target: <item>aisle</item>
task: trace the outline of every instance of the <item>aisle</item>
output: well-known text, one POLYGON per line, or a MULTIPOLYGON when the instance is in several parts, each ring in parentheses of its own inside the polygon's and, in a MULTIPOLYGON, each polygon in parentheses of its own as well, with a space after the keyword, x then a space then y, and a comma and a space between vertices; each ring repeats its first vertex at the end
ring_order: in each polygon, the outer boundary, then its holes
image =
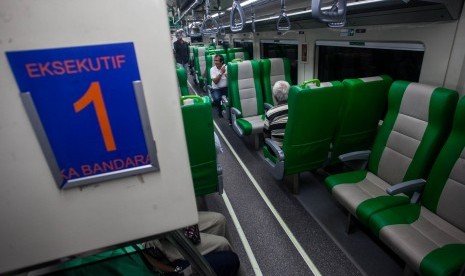
POLYGON ((217 157, 223 169, 223 176, 225 195, 212 194, 204 197, 201 207, 209 210, 221 212, 227 216, 233 245, 241 260, 243 275, 394 275, 401 275, 402 268, 381 248, 361 230, 351 235, 344 234, 345 219, 343 211, 336 205, 321 183, 324 178, 307 173, 302 175, 302 193, 297 197, 291 194, 281 182, 274 180, 267 170, 260 151, 253 150, 251 144, 236 135, 226 119, 220 118, 213 111, 215 131, 220 138, 224 152, 217 157), (225 196, 231 204, 233 210, 231 216, 225 204, 225 196), (232 218, 237 218, 240 228, 238 232, 232 218))

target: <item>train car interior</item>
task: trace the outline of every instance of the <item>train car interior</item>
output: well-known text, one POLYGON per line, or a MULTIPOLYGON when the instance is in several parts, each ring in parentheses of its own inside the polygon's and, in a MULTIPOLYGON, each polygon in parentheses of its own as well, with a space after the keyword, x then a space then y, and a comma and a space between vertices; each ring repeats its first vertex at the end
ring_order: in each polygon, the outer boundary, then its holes
MULTIPOLYGON (((465 17, 464 0, 141 0, 143 9, 129 8, 122 31, 129 34, 109 36, 107 43, 133 41, 139 67, 150 122, 144 121, 141 126, 152 125, 153 139, 144 134, 147 145, 154 144, 160 171, 128 174, 132 182, 121 185, 121 196, 129 199, 114 207, 115 212, 144 201, 145 212, 133 207, 121 212, 122 216, 147 218, 147 210, 155 210, 157 220, 163 222, 151 236, 147 227, 131 236, 115 231, 115 238, 94 246, 62 245, 80 249, 64 250, 50 257, 12 265, 0 261, 0 274, 43 275, 217 275, 465 275, 465 17), (203 267, 205 260, 198 252, 183 251, 194 271, 167 270, 154 253, 146 247, 150 239, 200 220, 193 213, 206 211, 220 213, 226 218, 229 242, 240 263, 237 272, 221 272, 204 256, 213 268, 203 267), (278 97, 273 86, 283 81, 290 85, 283 101, 278 97), (156 189, 143 190, 152 180, 169 196, 160 193, 151 200, 150 193, 157 193, 156 189), (179 59, 182 49, 175 45, 181 40, 189 45, 185 49, 187 59, 179 59), (218 85, 225 78, 227 93, 219 95, 218 85), (158 9, 155 18, 150 17, 151 9, 158 9), (131 39, 134 31, 141 38, 131 39), (130 194, 133 187, 139 194, 130 194)), ((5 52, 12 70, 0 71, 1 79, 23 87, 15 69, 15 55, 26 49, 60 48, 69 45, 104 45, 107 40, 86 35, 86 30, 94 28, 104 35, 106 27, 122 24, 113 17, 101 27, 96 23, 79 27, 84 42, 66 42, 67 36, 57 27, 52 28, 62 35, 64 42, 27 45, 27 38, 13 49, 7 37, 0 34, 0 50, 5 52)), ((93 181, 84 188, 72 188, 74 196, 61 189, 58 196, 65 204, 79 200, 78 193, 89 193, 112 185, 93 181)), ((9 22, 16 8, 29 15, 28 5, 9 0, 0 5, 0 21, 9 22)), ((6 149, 14 139, 2 139, 0 146, 0 165, 17 156, 6 149)), ((180 247, 193 247, 191 239, 171 237, 160 239, 180 247)), ((8 210, 10 200, 0 205, 2 226, 16 213, 8 210)), ((108 217, 107 225, 95 230, 108 230, 114 215, 97 214, 90 221, 97 223, 108 217)), ((29 77, 49 72, 43 67, 27 67, 29 77)), ((28 18, 29 25, 18 31, 8 22, 8 34, 24 32, 36 21, 28 18)), ((0 232, 5 242, 14 231, 14 225, 0 232)), ((0 192, 4 201, 14 186, 5 186, 0 192)), ((120 229, 138 224, 134 219, 126 224, 117 224, 120 229)), ((7 120, 4 112, 0 127, 15 124, 7 120)), ((104 1, 99 0, 95 12, 104 11, 104 1)), ((31 141, 40 151, 31 127, 31 141)), ((50 72, 60 73, 51 60, 50 72)), ((35 238, 32 229, 20 232, 35 238)), ((71 16, 69 26, 80 21, 71 16)), ((7 256, 8 245, 4 246, 2 256, 7 256)), ((106 233, 94 233, 94 240, 106 233)), ((46 0, 48 7, 58 1, 46 0)), ((67 8, 62 14, 75 14, 67 8)), ((8 176, 7 166, 0 171, 8 176)), ((125 181, 108 178, 101 181, 125 181)), ((49 218, 47 224, 59 223, 49 218)), ((5 179, 21 178, 16 174, 5 179)), ((138 95, 137 106, 143 105, 138 95)), ((98 103, 92 98, 96 112, 98 103)))

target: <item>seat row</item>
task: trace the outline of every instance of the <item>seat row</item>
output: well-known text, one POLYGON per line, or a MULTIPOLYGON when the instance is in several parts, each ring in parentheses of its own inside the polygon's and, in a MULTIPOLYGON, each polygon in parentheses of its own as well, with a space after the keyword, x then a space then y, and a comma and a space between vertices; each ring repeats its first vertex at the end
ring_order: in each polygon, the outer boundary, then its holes
POLYGON ((263 59, 259 61, 254 60, 250 60, 238 62, 228 62, 228 102, 224 108, 224 117, 231 118, 233 128, 238 135, 243 136, 252 136, 255 142, 257 148, 258 136, 263 130, 264 111, 276 104, 272 95, 272 87, 277 80, 284 80, 291 84, 290 71, 290 61, 286 58, 272 58, 270 59, 263 59))
POLYGON ((223 55, 225 63, 237 59, 248 60, 249 58, 248 52, 241 48, 228 48, 227 50, 223 49, 217 49, 213 47, 192 47, 194 62, 194 66, 198 83, 203 87, 207 85, 211 85, 211 80, 209 72, 210 69, 213 65, 213 57, 217 54, 223 55))
POLYGON ((368 168, 331 176, 325 179, 326 185, 336 200, 349 211, 349 216, 354 216, 406 262, 407 267, 422 275, 454 275, 465 270, 465 98, 461 99, 457 105, 458 94, 454 91, 444 88, 403 81, 395 81, 389 89, 388 111, 370 152, 360 152, 343 156, 346 161, 363 156, 368 159, 368 168))
POLYGON ((378 127, 378 123, 384 113, 387 100, 387 94, 393 79, 386 75, 355 79, 346 79, 342 83, 338 81, 319 83, 318 81, 310 86, 305 83, 300 86, 291 86, 288 97, 288 116, 282 148, 274 140, 266 139, 263 149, 264 157, 272 175, 279 180, 290 175, 293 179, 293 193, 299 193, 299 181, 298 174, 305 171, 311 171, 338 162, 337 157, 344 153, 370 148, 373 142, 378 127))

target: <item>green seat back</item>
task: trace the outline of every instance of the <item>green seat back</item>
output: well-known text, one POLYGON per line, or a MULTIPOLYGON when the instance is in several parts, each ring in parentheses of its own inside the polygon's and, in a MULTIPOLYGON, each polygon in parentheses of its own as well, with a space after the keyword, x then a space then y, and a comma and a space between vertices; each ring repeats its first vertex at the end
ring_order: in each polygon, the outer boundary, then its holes
POLYGON ((438 215, 458 228, 465 232, 465 137, 465 97, 463 97, 458 104, 451 133, 447 140, 436 161, 427 180, 428 185, 425 188, 421 201, 422 205, 438 215))
POLYGON ((200 196, 218 191, 218 178, 216 156, 216 149, 214 139, 213 120, 210 100, 208 97, 191 96, 181 97, 181 104, 185 103, 187 99, 191 99, 194 104, 182 105, 182 112, 185 132, 188 151, 195 192, 196 196, 200 196))
POLYGON ((342 154, 355 151, 371 149, 377 132, 379 121, 382 117, 387 105, 388 92, 392 82, 392 78, 386 75, 381 76, 355 79, 347 79, 343 81, 345 89, 344 96, 344 100, 339 118, 340 122, 333 141, 332 154, 332 162, 338 162, 338 156, 342 154))
POLYGON ((260 64, 262 75, 262 81, 264 96, 264 102, 273 105, 277 105, 272 95, 272 88, 276 81, 281 80, 287 81, 291 86, 290 67, 290 63, 289 59, 285 58, 271 58, 269 59, 264 59, 260 60, 260 64))
POLYGON ((289 175, 318 168, 322 166, 327 160, 331 141, 337 126, 339 110, 343 99, 343 84, 337 81, 326 83, 321 83, 320 87, 309 87, 303 88, 299 86, 292 86, 289 92, 288 101, 288 117, 283 144, 283 150, 285 155, 284 174, 289 175))
POLYGON ((228 56, 228 60, 232 61, 231 60, 239 58, 243 60, 249 60, 250 58, 248 52, 246 51, 242 48, 228 48, 227 52, 228 56))
MULTIPOLYGON (((216 54, 207 55, 209 54, 207 52, 206 59, 206 77, 207 85, 212 85, 212 81, 210 73, 210 69, 214 66, 214 57, 216 54)), ((220 55, 224 58, 224 64, 228 64, 227 63, 226 53, 225 55, 224 53, 220 55)))
POLYGON ((236 108, 242 112, 242 117, 249 117, 264 114, 262 90, 260 79, 260 70, 258 61, 253 60, 244 61, 235 63, 229 62, 228 65, 228 91, 231 106, 236 108))
MULTIPOLYGON (((205 53, 206 56, 211 55, 222 54, 226 54, 226 51, 224 49, 220 48, 221 49, 208 49, 205 53)), ((226 62, 225 63, 226 65, 226 62)))
POLYGON ((151 270, 145 263, 144 257, 131 246, 101 253, 91 256, 71 260, 60 265, 61 270, 55 273, 52 273, 52 275, 76 276, 81 275, 100 275, 104 276, 119 275, 160 275, 162 274, 151 270))
POLYGON ((205 72, 205 53, 207 48, 205 47, 197 47, 195 48, 194 49, 194 65, 195 69, 197 72, 197 76, 200 83, 200 84, 204 84, 205 72))
POLYGON ((194 48, 198 47, 196 46, 188 46, 189 60, 189 62, 193 62, 194 60, 194 48))
POLYGON ((400 182, 420 178, 426 178, 433 162, 445 140, 449 132, 453 114, 451 110, 455 109, 458 96, 457 92, 448 89, 404 81, 395 81, 390 88, 388 99, 388 109, 385 119, 375 140, 373 148, 368 165, 368 170, 391 185, 400 182))
POLYGON ((178 84, 180 89, 180 93, 182 97, 183 96, 189 95, 189 92, 187 84, 187 73, 184 67, 180 66, 177 66, 176 71, 177 76, 178 80, 178 84))
POLYGON ((412 204, 395 207, 375 214, 370 221, 370 228, 390 247, 406 261, 409 266, 422 275, 457 275, 465 263, 465 169, 465 98, 462 98, 458 104, 455 114, 452 130, 437 158, 428 177, 421 200, 421 205, 412 204))

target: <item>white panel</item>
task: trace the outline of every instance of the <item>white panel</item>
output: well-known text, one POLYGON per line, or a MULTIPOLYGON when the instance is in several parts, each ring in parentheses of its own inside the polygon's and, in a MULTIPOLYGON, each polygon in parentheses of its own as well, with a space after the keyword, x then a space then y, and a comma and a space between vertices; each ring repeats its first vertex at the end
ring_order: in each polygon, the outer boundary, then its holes
POLYGON ((0 81, 2 88, 0 104, 0 174, 2 178, 0 186, 0 273, 84 252, 146 237, 196 223, 197 215, 180 108, 177 93, 166 93, 178 90, 166 14, 166 1, 132 0, 2 0, 0 4, 0 81), (133 41, 138 60, 139 70, 144 87, 150 122, 157 147, 160 172, 115 180, 78 189, 58 190, 20 99, 19 91, 5 56, 6 51, 42 49, 115 43, 133 41))

